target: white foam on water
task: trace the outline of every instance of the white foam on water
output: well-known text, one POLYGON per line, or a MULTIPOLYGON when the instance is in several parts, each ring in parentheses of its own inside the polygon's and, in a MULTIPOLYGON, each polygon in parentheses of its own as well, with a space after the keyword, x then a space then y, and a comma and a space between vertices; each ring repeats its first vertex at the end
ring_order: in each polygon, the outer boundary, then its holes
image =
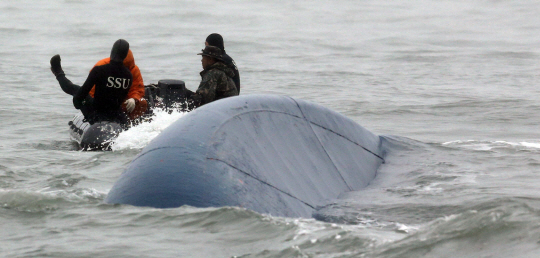
POLYGON ((116 140, 112 143, 111 147, 112 151, 118 151, 130 149, 142 149, 153 139, 158 135, 166 128, 174 122, 186 114, 188 112, 182 112, 174 111, 170 113, 163 110, 154 110, 154 114, 152 117, 152 121, 142 123, 120 133, 116 140))
POLYGON ((525 147, 536 149, 540 149, 540 143, 536 143, 524 142, 520 142, 521 145, 525 147))
POLYGON ((442 143, 442 145, 447 146, 453 146, 480 151, 490 151, 497 148, 508 148, 529 149, 540 149, 540 142, 524 142, 526 141, 518 142, 512 142, 500 140, 496 141, 489 141, 467 140, 457 140, 455 141, 451 141, 442 143))

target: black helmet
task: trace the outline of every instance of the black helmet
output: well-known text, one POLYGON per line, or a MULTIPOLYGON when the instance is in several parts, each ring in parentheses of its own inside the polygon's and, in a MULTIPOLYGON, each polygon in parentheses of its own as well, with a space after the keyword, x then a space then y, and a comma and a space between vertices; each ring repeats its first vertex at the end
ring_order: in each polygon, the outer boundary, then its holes
POLYGON ((205 49, 202 50, 202 53, 197 54, 200 55, 211 57, 221 61, 223 61, 222 51, 218 47, 212 46, 206 46, 205 49))
POLYGON ((129 50, 129 44, 126 40, 122 39, 118 39, 114 44, 111 51, 110 57, 111 61, 118 62, 123 62, 127 55, 129 50))

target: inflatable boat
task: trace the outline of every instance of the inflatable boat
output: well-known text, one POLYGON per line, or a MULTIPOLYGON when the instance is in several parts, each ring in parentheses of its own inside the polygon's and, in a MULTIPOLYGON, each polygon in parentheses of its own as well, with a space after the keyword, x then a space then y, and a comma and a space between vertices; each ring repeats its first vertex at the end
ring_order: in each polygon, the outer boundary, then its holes
POLYGON ((70 130, 70 139, 78 143, 80 148, 84 150, 110 150, 110 145, 113 141, 123 130, 122 125, 116 122, 101 121, 91 124, 85 121, 83 115, 80 111, 72 120, 68 122, 70 130))
POLYGON ((113 186, 105 199, 105 203, 164 208, 173 208, 185 205, 200 207, 239 206, 261 213, 289 217, 311 217, 317 207, 337 198, 344 192, 362 189, 372 181, 384 157, 379 137, 345 116, 316 104, 290 97, 273 95, 243 95, 219 100, 195 109, 172 124, 151 141, 131 163, 113 186))
MULTIPOLYGON (((82 113, 78 112, 68 123, 70 134, 70 138, 78 144, 80 149, 85 150, 110 150, 111 144, 118 136, 122 131, 128 129, 130 125, 121 124, 117 122, 105 121, 98 121, 92 124, 85 121, 82 113)), ((178 80, 165 79, 158 82, 158 84, 145 85, 145 97, 148 102, 149 107, 146 116, 151 116, 153 110, 157 108, 168 110, 174 109, 187 110, 187 104, 185 104, 186 96, 186 90, 184 81, 178 80)))

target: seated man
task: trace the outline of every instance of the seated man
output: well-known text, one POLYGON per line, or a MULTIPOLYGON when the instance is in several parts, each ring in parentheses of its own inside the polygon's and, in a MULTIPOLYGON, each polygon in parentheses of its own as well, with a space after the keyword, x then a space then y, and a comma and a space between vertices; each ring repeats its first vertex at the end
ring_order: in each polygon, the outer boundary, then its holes
POLYGON ((208 46, 197 55, 202 55, 202 59, 201 59, 203 70, 200 74, 202 78, 201 82, 195 93, 189 94, 189 99, 192 101, 195 108, 216 100, 232 96, 237 96, 238 92, 235 84, 232 78, 234 74, 233 70, 224 63, 221 50, 219 48, 212 46, 208 46))
POLYGON ((213 33, 206 37, 205 46, 214 46, 219 48, 222 52, 223 58, 223 62, 233 70, 235 74, 233 77, 233 80, 235 83, 238 93, 240 93, 240 80, 239 71, 234 61, 226 52, 224 48, 224 42, 223 38, 220 34, 216 33, 213 33))
POLYGON ((121 107, 122 103, 125 103, 127 109, 133 111, 135 106, 135 102, 129 99, 125 101, 126 97, 132 86, 133 81, 133 77, 129 69, 122 64, 129 51, 129 43, 122 39, 120 39, 115 42, 111 51, 110 62, 107 64, 96 66, 90 71, 89 75, 84 84, 80 87, 71 83, 65 76, 61 68, 59 55, 54 56, 51 60, 51 70, 56 76, 65 92, 74 96, 73 101, 75 108, 80 109, 87 120, 91 123, 104 120, 111 121, 116 121, 122 123, 127 123, 126 115, 122 112, 121 107), (95 93, 93 98, 89 96, 89 92, 95 87, 95 93))
MULTIPOLYGON (((148 103, 144 98, 145 92, 144 85, 140 70, 136 64, 131 50, 128 50, 127 56, 122 63, 131 71, 133 78, 132 85, 122 105, 122 109, 128 116, 131 121, 144 115, 148 107, 148 103)), ((73 96, 80 90, 80 86, 73 84, 70 80, 66 78, 61 66, 61 60, 59 55, 56 55, 51 58, 51 70, 58 80, 63 91, 73 96)), ((94 67, 109 64, 110 62, 110 56, 97 62, 94 67)), ((89 93, 89 99, 94 98, 95 88, 95 84, 89 93)))

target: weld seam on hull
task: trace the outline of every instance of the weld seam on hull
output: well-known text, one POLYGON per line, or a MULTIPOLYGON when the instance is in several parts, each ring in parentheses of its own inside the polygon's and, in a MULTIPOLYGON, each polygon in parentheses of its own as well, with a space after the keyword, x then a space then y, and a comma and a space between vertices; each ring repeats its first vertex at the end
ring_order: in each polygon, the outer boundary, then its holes
POLYGON ((258 181, 275 189, 280 192, 289 196, 303 203, 313 209, 315 209, 313 206, 306 202, 298 198, 293 195, 282 190, 274 186, 267 182, 263 181, 260 179, 226 162, 222 160, 214 158, 207 158, 208 160, 212 160, 221 162, 227 165, 244 174, 258 181))

